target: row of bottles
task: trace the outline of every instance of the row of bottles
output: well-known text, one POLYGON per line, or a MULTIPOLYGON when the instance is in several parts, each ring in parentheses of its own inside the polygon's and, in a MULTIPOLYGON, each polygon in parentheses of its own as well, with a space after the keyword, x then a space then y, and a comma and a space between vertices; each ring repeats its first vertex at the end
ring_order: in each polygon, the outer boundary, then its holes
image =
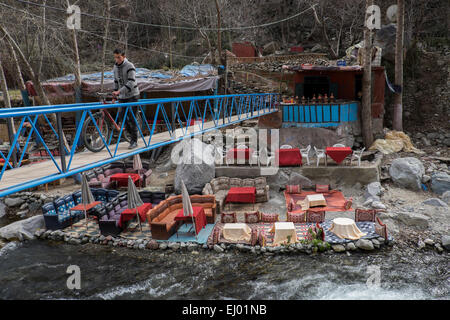
POLYGON ((336 100, 333 93, 332 92, 329 98, 327 94, 326 94, 323 96, 320 94, 316 97, 315 93, 311 99, 307 99, 303 96, 301 99, 301 102, 298 96, 296 98, 297 103, 301 103, 300 102, 303 104, 310 103, 322 103, 335 102, 336 100))

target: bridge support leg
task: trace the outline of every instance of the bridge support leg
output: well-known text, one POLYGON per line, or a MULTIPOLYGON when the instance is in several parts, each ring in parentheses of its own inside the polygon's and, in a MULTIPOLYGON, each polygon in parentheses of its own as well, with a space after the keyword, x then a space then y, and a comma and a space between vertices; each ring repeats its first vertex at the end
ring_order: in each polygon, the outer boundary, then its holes
POLYGON ((56 114, 57 118, 57 126, 59 142, 59 150, 61 162, 61 169, 64 173, 67 171, 66 162, 66 157, 64 144, 63 137, 62 122, 62 118, 61 113, 58 113, 56 114))

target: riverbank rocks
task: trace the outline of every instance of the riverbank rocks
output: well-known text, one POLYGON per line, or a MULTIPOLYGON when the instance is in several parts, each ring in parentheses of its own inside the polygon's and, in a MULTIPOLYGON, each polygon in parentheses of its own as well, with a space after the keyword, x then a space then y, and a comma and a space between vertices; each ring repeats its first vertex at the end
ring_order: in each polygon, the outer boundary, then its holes
POLYGON ((422 177, 425 173, 425 169, 421 161, 416 158, 410 157, 405 158, 399 158, 392 161, 389 173, 393 181, 398 185, 402 187, 414 190, 421 190, 422 177))
POLYGON ((450 235, 446 235, 442 236, 442 246, 448 251, 450 251, 450 235))
POLYGON ((159 245, 157 241, 155 240, 150 240, 147 245, 147 248, 151 250, 157 250, 159 247, 159 245))
POLYGON ((276 174, 271 176, 267 177, 267 182, 270 186, 270 189, 279 192, 280 190, 285 188, 289 181, 289 176, 284 170, 280 169, 276 174))
POLYGON ((332 247, 333 251, 338 252, 345 252, 346 250, 346 249, 343 245, 339 244, 334 245, 330 246, 332 247))
POLYGON ((357 249, 356 245, 354 244, 356 243, 350 242, 346 244, 346 250, 351 251, 353 251, 357 249))
POLYGON ((198 139, 188 139, 180 143, 173 149, 172 158, 178 158, 178 161, 175 176, 175 190, 177 194, 181 194, 181 181, 184 181, 187 189, 190 194, 201 194, 204 185, 212 180, 215 176, 215 167, 214 150, 212 146, 204 143, 198 139))
POLYGON ((401 211, 396 213, 396 219, 408 226, 413 226, 424 229, 428 227, 429 225, 430 217, 427 216, 413 211, 408 212, 404 211, 401 211))
MULTIPOLYGON (((450 205, 450 191, 446 191, 446 193, 445 191, 441 198, 447 205, 450 205)), ((1 214, 1 207, 0 209, 0 216, 1 214)))
POLYGON ((10 240, 17 239, 21 241, 33 239, 36 231, 44 227, 44 219, 42 215, 38 215, 40 216, 35 216, 27 219, 15 222, 0 229, 0 238, 5 238, 3 239, 10 240))
POLYGON ((365 239, 359 239, 355 244, 356 247, 362 250, 369 251, 375 250, 374 249, 374 245, 372 242, 372 241, 365 239))
POLYGON ((421 202, 425 205, 433 206, 438 207, 448 207, 448 205, 446 203, 441 200, 437 198, 431 198, 421 202))
POLYGON ((306 187, 310 187, 313 185, 312 181, 308 178, 296 172, 292 172, 289 177, 288 183, 286 184, 291 185, 300 185, 304 188, 306 187))
POLYGON ((220 246, 216 244, 213 248, 215 252, 221 253, 224 252, 224 249, 220 246))
POLYGON ((21 205, 25 203, 25 200, 19 197, 15 198, 11 198, 9 197, 4 200, 5 205, 12 208, 21 206, 21 205))
POLYGON ((436 172, 438 173, 434 173, 431 177, 431 188, 434 193, 441 195, 448 191, 450 191, 450 175, 444 172, 436 172))

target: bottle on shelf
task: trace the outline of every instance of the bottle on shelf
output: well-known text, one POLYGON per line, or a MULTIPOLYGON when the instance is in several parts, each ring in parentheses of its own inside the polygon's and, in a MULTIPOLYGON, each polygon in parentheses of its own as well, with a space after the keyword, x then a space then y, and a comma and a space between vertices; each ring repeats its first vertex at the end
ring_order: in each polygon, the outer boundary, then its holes
POLYGON ((305 104, 306 100, 305 102, 305 96, 302 96, 302 98, 301 103, 304 104, 305 104))
POLYGON ((331 93, 330 97, 330 101, 333 102, 335 101, 335 98, 333 93, 331 93))
POLYGON ((316 97, 314 93, 311 101, 311 103, 315 103, 316 101, 316 97))
POLYGON ((322 96, 323 95, 319 94, 318 99, 318 103, 321 103, 322 101, 322 96))
POLYGON ((326 93, 324 96, 324 103, 328 103, 328 97, 326 93))

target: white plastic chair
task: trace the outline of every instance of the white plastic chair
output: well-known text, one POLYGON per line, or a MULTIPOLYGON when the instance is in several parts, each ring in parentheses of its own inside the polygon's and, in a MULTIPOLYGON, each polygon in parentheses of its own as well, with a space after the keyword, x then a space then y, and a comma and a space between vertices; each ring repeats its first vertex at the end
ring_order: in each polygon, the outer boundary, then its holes
POLYGON ((353 159, 355 158, 358 160, 358 164, 359 168, 361 165, 361 161, 362 155, 365 150, 365 148, 362 149, 358 151, 353 152, 351 159, 350 166, 352 166, 353 159))
POLYGON ((283 145, 279 148, 282 149, 292 149, 294 148, 290 145, 283 145))
POLYGON ((215 156, 214 154, 215 160, 215 164, 218 165, 222 165, 225 163, 228 167, 228 163, 226 155, 224 152, 224 149, 220 147, 216 147, 215 150, 215 156))
POLYGON ((336 144, 332 146, 335 147, 343 147, 344 149, 345 145, 343 144, 336 144))
POLYGON ((248 146, 244 145, 239 145, 238 144, 237 149, 248 149, 248 146))
POLYGON ((327 162, 325 150, 323 149, 317 149, 315 146, 314 148, 317 160, 317 168, 319 165, 320 159, 323 158, 325 163, 325 166, 327 166, 327 162))
POLYGON ((258 159, 259 161, 259 166, 264 165, 268 166, 275 160, 275 156, 272 154, 268 152, 267 148, 262 148, 264 149, 260 150, 258 159))
POLYGON ((309 153, 311 149, 311 145, 308 145, 308 147, 303 149, 300 149, 300 151, 302 158, 306 158, 308 166, 309 165, 310 165, 309 157, 309 153))

